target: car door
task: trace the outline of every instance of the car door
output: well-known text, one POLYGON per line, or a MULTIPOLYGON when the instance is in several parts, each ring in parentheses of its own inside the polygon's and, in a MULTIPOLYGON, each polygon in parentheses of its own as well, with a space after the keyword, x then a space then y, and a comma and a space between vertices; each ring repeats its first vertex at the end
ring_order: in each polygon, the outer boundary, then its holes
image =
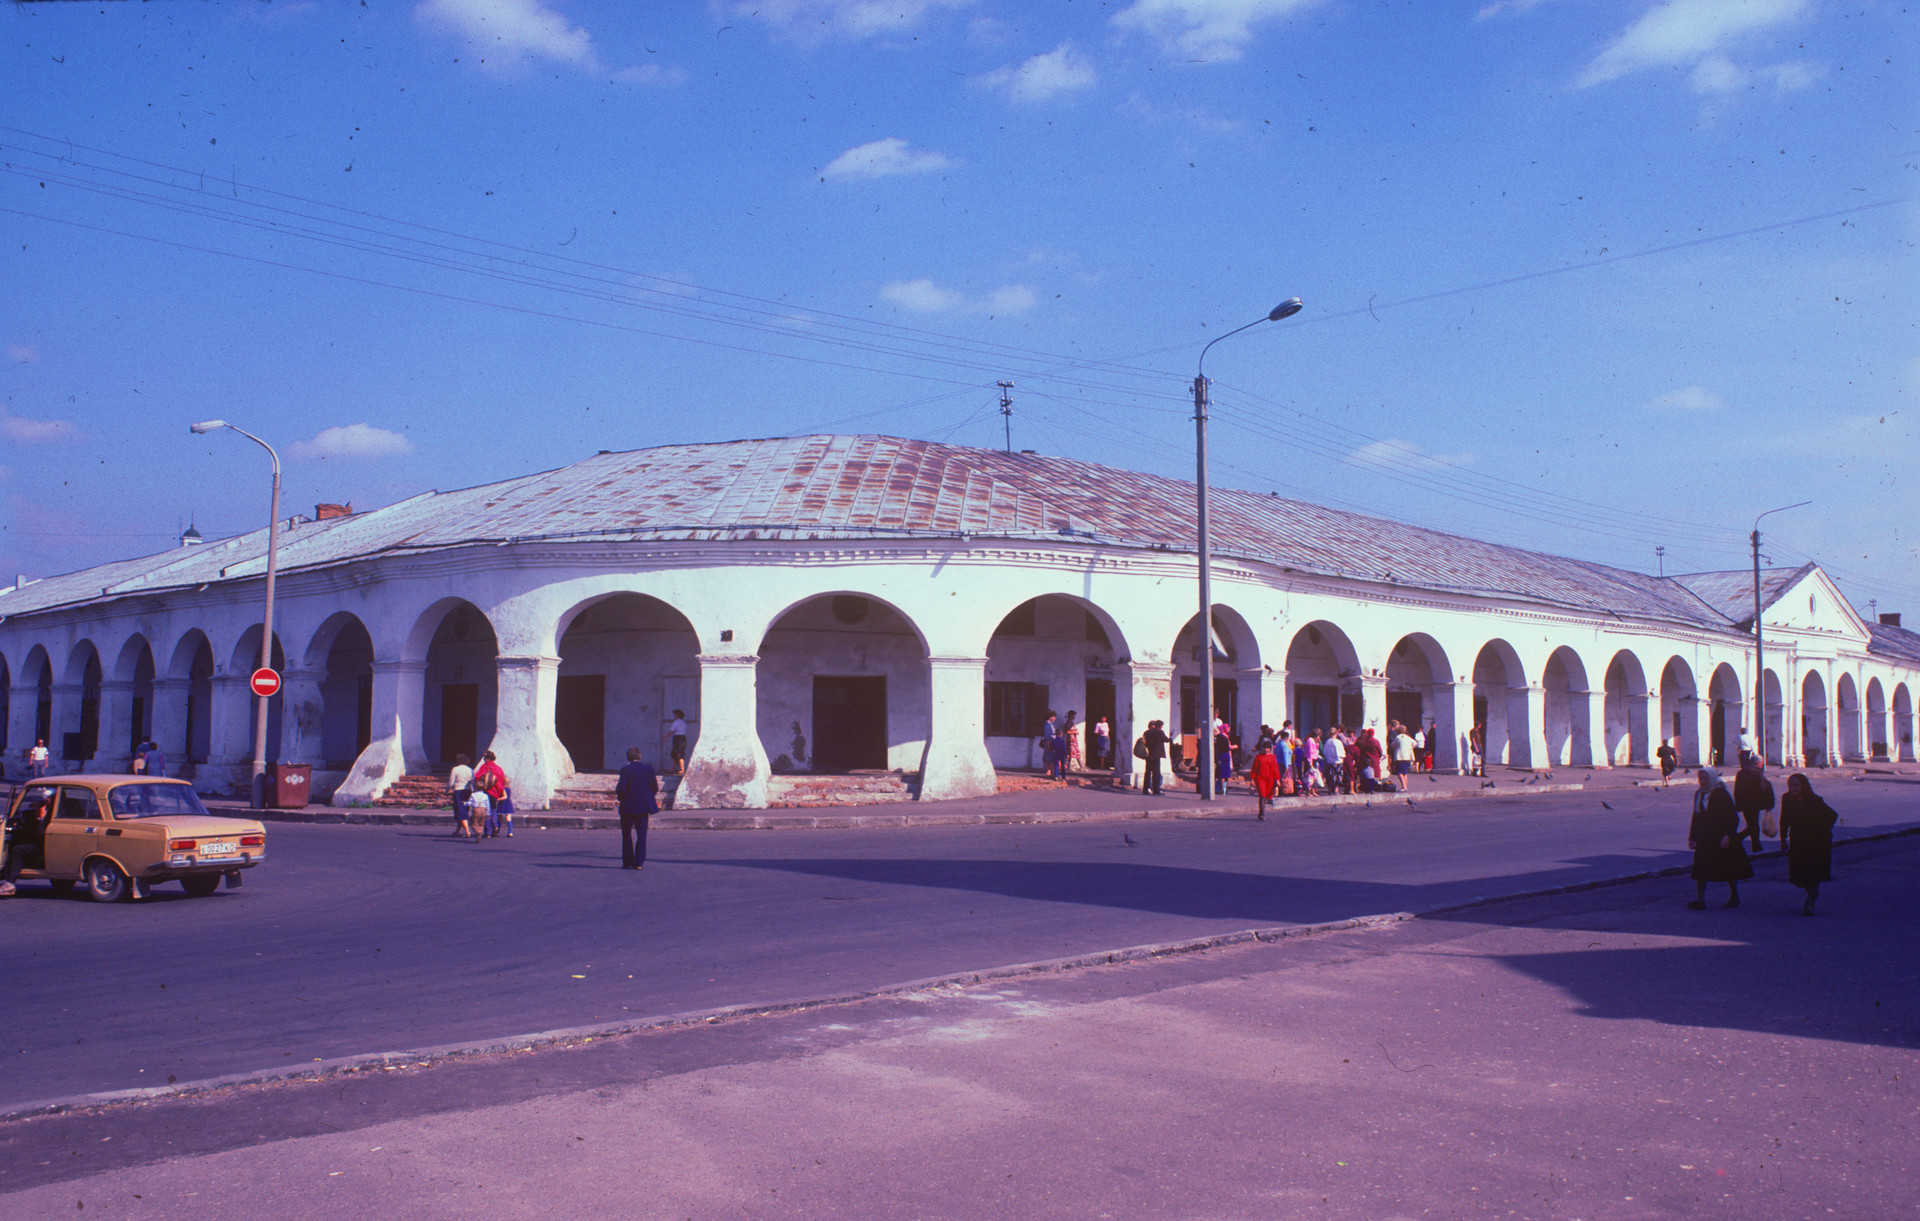
POLYGON ((98 843, 106 825, 100 813, 96 796, 90 789, 72 785, 61 785, 53 819, 47 825, 45 838, 47 870, 55 878, 78 878, 85 858, 98 843))
POLYGON ((58 799, 58 787, 47 784, 35 784, 27 787, 16 805, 9 837, 9 850, 15 857, 19 867, 29 869, 45 869, 44 836, 45 828, 58 799))

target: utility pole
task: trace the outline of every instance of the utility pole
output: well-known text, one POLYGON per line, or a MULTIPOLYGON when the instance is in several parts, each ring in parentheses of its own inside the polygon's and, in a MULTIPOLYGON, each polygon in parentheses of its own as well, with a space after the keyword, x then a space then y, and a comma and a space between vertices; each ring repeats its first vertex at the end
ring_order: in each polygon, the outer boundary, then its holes
POLYGON ((1003 416, 1006 435, 1006 449, 1007 453, 1012 453, 1011 436, 1011 422, 1012 412, 1009 391, 1015 385, 1010 381, 1002 380, 997 383, 1001 390, 1000 405, 1000 412, 1003 416))
POLYGON ((1659 576, 1664 579, 1664 556, 1666 548, 1663 546, 1656 546, 1655 549, 1659 562, 1659 576))
MULTIPOLYGON (((1753 627, 1755 646, 1754 695, 1755 721, 1753 728, 1757 755, 1763 767, 1768 757, 1766 733, 1763 646, 1759 523, 1765 516, 1788 509, 1803 507, 1812 502, 1800 502, 1797 504, 1769 510, 1756 517, 1750 538, 1752 553, 1754 605, 1753 627)), ((1783 763, 1785 758, 1783 740, 1783 763)))

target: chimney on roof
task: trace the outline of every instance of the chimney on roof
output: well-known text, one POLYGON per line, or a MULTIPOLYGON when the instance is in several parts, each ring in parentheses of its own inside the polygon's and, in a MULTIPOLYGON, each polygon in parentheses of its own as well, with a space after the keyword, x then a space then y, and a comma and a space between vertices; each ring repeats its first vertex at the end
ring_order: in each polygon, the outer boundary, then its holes
POLYGON ((1881 612, 1878 617, 1880 624, 1884 626, 1901 627, 1901 612, 1881 612))
POLYGON ((344 504, 320 503, 315 506, 314 520, 321 521, 350 516, 354 513, 350 503, 344 504))
POLYGON ((180 546, 187 547, 201 545, 204 541, 203 537, 194 525, 190 524, 180 536, 180 546))

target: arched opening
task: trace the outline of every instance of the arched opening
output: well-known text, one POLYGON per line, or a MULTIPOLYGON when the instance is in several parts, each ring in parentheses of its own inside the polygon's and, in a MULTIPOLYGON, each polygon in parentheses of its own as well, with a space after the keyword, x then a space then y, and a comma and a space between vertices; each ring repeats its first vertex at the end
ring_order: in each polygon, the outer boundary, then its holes
POLYGON ((1835 746, 1835 760, 1841 762, 1862 760, 1860 703, 1853 676, 1843 672, 1835 682, 1837 732, 1835 746))
POLYGON ((688 728, 686 745, 688 758, 697 739, 700 719, 699 640, 688 618, 669 604, 650 596, 623 591, 588 602, 562 615, 555 701, 555 733, 577 773, 617 771, 628 748, 637 746, 664 773, 677 770, 670 731, 676 710, 683 714, 688 728))
POLYGON ((1475 724, 1482 727, 1484 762, 1487 767, 1502 765, 1524 767, 1534 765, 1530 755, 1526 676, 1516 652, 1507 641, 1496 639, 1486 643, 1476 656, 1473 673, 1474 694, 1473 703, 1475 724))
POLYGON ((62 709, 56 697, 55 715, 60 722, 53 727, 58 740, 50 739, 47 743, 55 758, 62 760, 67 770, 78 771, 98 753, 100 738, 100 713, 103 670, 97 650, 90 640, 83 640, 73 647, 61 682, 71 703, 62 709))
MULTIPOLYGON (((261 625, 255 623, 243 632, 233 652, 227 672, 239 685, 244 697, 234 701, 239 723, 231 727, 234 760, 251 761, 254 756, 254 738, 259 697, 253 695, 247 681, 260 662, 261 625)), ((284 687, 267 700, 268 717, 264 754, 265 762, 272 763, 282 759, 284 687)), ((272 642, 269 665, 284 675, 286 666, 281 642, 277 632, 272 642)))
POLYGON ((1198 613, 1190 617, 1175 636, 1172 648, 1174 713, 1170 731, 1181 751, 1181 766, 1189 766, 1207 737, 1210 713, 1226 721, 1237 761, 1245 756, 1239 744, 1252 742, 1262 720, 1273 720, 1271 711, 1261 706, 1260 677, 1263 671, 1258 644, 1245 618, 1229 606, 1217 604, 1213 608, 1212 638, 1213 686, 1209 699, 1203 692, 1203 655, 1198 613))
MULTIPOLYGON (((345 611, 329 617, 316 633, 307 650, 306 667, 318 672, 319 706, 296 710, 296 716, 317 716, 318 763, 328 770, 346 770, 371 742, 374 649, 368 629, 358 617, 345 611)), ((302 726, 302 738, 312 737, 312 728, 302 726)))
POLYGON ((1389 652, 1385 667, 1385 723, 1405 724, 1410 734, 1422 735, 1434 758, 1435 769, 1458 768, 1458 747, 1451 740, 1455 735, 1450 663, 1444 650, 1434 638, 1424 633, 1413 633, 1398 640, 1389 652))
POLYGON ((53 684, 51 659, 43 647, 35 645, 29 652, 22 668, 22 685, 30 692, 31 722, 25 741, 20 744, 23 753, 33 747, 36 742, 46 742, 51 750, 57 749, 52 740, 52 690, 53 684))
POLYGON ((1893 757, 1890 753, 1891 739, 1884 690, 1877 677, 1868 681, 1866 696, 1868 755, 1872 761, 1888 761, 1893 757))
POLYGON ((1764 707, 1765 740, 1763 754, 1767 762, 1776 766, 1781 764, 1787 755, 1787 747, 1784 736, 1786 722, 1783 692, 1779 675, 1770 668, 1765 671, 1762 686, 1762 696, 1764 707))
POLYGON ((1548 765, 1593 765, 1589 689, 1584 663, 1572 649, 1562 645, 1550 655, 1542 677, 1545 739, 1548 765))
POLYGON ((1651 761, 1648 721, 1649 689, 1644 670, 1636 655, 1627 650, 1619 650, 1611 660, 1605 676, 1604 711, 1605 715, 1604 740, 1610 761, 1616 766, 1636 765, 1649 766, 1651 761))
MULTIPOLYGON (((1001 619, 986 647, 984 722, 986 750, 996 768, 1021 769, 1042 767, 1037 743, 1048 710, 1057 711, 1062 728, 1068 711, 1077 712, 1079 725, 1092 727, 1103 715, 1116 735, 1119 727, 1115 669, 1117 658, 1127 656, 1125 643, 1112 617, 1093 604, 1071 596, 1052 594, 1024 601, 1001 619)), ((1080 732, 1083 762, 1094 768, 1090 727, 1080 732)), ((1136 731, 1142 731, 1152 712, 1139 717, 1136 731)))
POLYGON ((1825 766, 1828 752, 1826 687, 1820 675, 1810 671, 1803 680, 1801 707, 1801 756, 1806 766, 1825 766))
POLYGON ((497 637, 487 616, 470 602, 458 600, 445 607, 428 645, 423 680, 422 745, 428 758, 442 767, 452 767, 457 756, 465 755, 470 761, 479 758, 482 745, 492 740, 496 731, 498 702, 497 637))
POLYGON ((1711 766, 1734 766, 1739 760, 1740 736, 1746 720, 1745 704, 1738 675, 1730 665, 1722 662, 1713 672, 1709 682, 1710 715, 1709 744, 1711 766))
MULTIPOLYGON (((214 665, 211 643, 203 631, 191 629, 176 646, 168 670, 169 681, 178 685, 177 696, 185 705, 163 715, 179 716, 180 734, 177 774, 193 777, 196 765, 208 762, 212 724, 212 680, 214 665)), ((162 742, 162 747, 171 755, 174 744, 162 742)), ((156 721, 164 712, 156 708, 156 721)))
POLYGON ((121 648, 113 673, 114 683, 123 685, 119 697, 121 704, 113 710, 113 720, 106 730, 113 737, 108 746, 115 755, 131 755, 152 733, 154 663, 152 649, 146 637, 136 633, 121 648))
POLYGON ((1916 762, 1912 699, 1908 684, 1902 683, 1895 686, 1892 701, 1894 747, 1897 751, 1897 760, 1904 762, 1916 762))
POLYGON ((1690 667, 1677 656, 1670 659, 1663 670, 1660 683, 1660 735, 1676 749, 1680 764, 1684 766, 1699 766, 1701 761, 1701 746, 1698 722, 1699 700, 1697 686, 1690 667))
POLYGON ((926 647, 916 627, 903 613, 880 599, 853 592, 816 595, 792 607, 776 618, 760 644, 757 672, 757 729, 768 756, 805 752, 809 770, 826 774, 885 770, 917 774, 930 733, 930 692, 926 647))
POLYGON ((1356 650, 1347 634, 1331 622, 1316 619, 1299 629, 1290 641, 1286 659, 1288 704, 1297 731, 1303 735, 1318 732, 1339 725, 1358 729, 1365 717, 1364 698, 1359 685, 1361 668, 1356 650))

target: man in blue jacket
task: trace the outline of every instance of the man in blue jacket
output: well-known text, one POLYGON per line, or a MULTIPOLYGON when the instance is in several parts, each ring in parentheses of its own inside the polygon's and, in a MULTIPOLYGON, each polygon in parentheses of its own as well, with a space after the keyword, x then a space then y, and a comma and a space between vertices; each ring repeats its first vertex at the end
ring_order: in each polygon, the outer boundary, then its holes
POLYGON ((627 751, 627 763, 620 772, 615 791, 621 824, 623 868, 639 870, 644 867, 648 822, 651 814, 658 812, 657 795, 660 784, 654 768, 642 761, 642 753, 636 746, 627 751))

